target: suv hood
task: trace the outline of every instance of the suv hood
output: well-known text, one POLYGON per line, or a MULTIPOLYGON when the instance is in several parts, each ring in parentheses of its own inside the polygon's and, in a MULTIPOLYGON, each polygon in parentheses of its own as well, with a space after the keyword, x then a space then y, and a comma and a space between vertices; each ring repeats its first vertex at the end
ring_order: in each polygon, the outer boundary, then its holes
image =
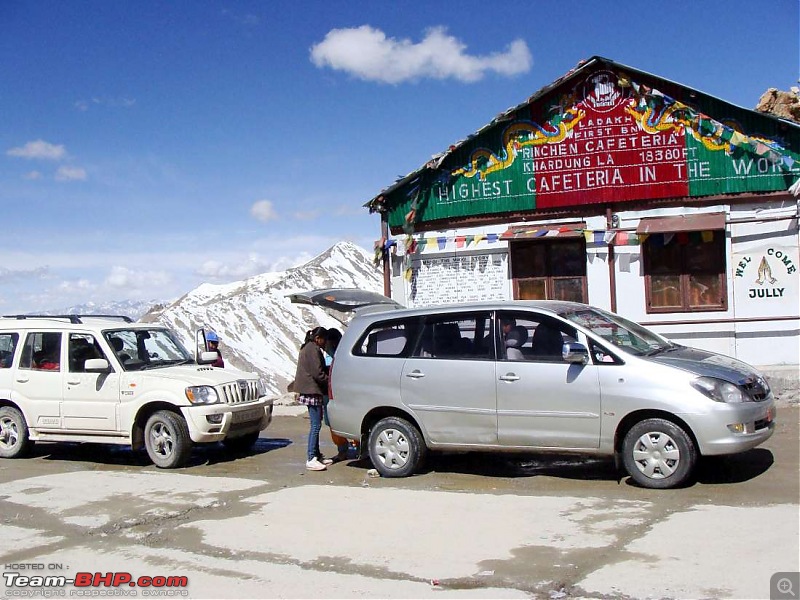
POLYGON ((677 368, 703 376, 715 377, 739 385, 745 385, 757 382, 768 388, 762 376, 751 366, 734 358, 703 350, 684 346, 675 346, 653 356, 643 356, 642 359, 677 368))
POLYGON ((257 377, 253 374, 231 369, 225 369, 215 368, 203 365, 184 365, 150 369, 142 371, 131 371, 126 374, 136 377, 153 377, 187 382, 191 381, 193 385, 216 385, 235 382, 239 379, 253 379, 257 377))

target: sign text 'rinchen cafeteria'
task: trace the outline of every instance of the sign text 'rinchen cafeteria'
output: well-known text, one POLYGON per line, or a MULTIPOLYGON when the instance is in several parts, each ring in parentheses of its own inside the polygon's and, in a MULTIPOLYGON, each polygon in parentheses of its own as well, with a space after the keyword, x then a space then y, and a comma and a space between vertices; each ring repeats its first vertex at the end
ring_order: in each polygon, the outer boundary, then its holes
POLYGON ((477 138, 465 152, 461 166, 454 169, 447 183, 434 184, 429 191, 433 218, 498 211, 542 209, 594 203, 628 201, 652 198, 664 198, 761 189, 782 189, 780 168, 764 159, 728 156, 721 148, 708 148, 667 110, 646 106, 631 95, 630 88, 620 88, 616 75, 608 70, 593 74, 575 89, 572 97, 576 99, 559 118, 542 125, 530 120, 512 122, 491 148, 487 139, 477 138))

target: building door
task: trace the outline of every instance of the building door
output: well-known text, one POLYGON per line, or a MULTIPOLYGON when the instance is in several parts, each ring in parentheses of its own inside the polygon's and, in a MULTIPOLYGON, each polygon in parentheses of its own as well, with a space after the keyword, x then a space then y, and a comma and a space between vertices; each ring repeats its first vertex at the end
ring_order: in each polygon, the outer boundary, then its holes
POLYGON ((586 277, 586 259, 585 242, 582 237, 560 240, 551 240, 541 239, 510 242, 511 272, 515 299, 551 299, 582 302, 587 302, 588 297, 586 277))

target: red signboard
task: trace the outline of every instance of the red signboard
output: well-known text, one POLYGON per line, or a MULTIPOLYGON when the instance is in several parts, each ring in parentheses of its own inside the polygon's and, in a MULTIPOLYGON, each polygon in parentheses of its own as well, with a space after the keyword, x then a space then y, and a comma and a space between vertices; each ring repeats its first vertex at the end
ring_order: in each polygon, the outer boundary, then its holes
POLYGON ((581 101, 576 105, 583 115, 574 126, 570 136, 557 144, 547 144, 522 148, 533 162, 536 175, 536 204, 538 208, 572 206, 580 204, 634 200, 644 197, 679 197, 688 195, 688 179, 684 130, 680 127, 668 127, 662 130, 646 131, 628 111, 631 101, 626 91, 617 85, 617 77, 611 72, 603 71, 595 74, 586 80, 581 101))

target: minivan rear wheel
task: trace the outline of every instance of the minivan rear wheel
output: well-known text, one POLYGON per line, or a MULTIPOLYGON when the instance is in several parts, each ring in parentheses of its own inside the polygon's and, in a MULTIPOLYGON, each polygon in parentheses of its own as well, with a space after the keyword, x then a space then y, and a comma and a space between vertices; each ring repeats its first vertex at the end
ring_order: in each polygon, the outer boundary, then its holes
POLYGON ((377 422, 370 432, 368 443, 369 455, 374 466, 383 477, 405 477, 414 473, 422 464, 427 453, 427 447, 418 428, 404 419, 397 417, 387 417, 377 422))
POLYGON ((672 488, 683 484, 691 475, 697 460, 697 450, 692 439, 679 425, 665 419, 653 418, 643 420, 635 424, 625 436, 622 447, 623 461, 626 471, 641 486, 649 488, 662 489, 672 488))

